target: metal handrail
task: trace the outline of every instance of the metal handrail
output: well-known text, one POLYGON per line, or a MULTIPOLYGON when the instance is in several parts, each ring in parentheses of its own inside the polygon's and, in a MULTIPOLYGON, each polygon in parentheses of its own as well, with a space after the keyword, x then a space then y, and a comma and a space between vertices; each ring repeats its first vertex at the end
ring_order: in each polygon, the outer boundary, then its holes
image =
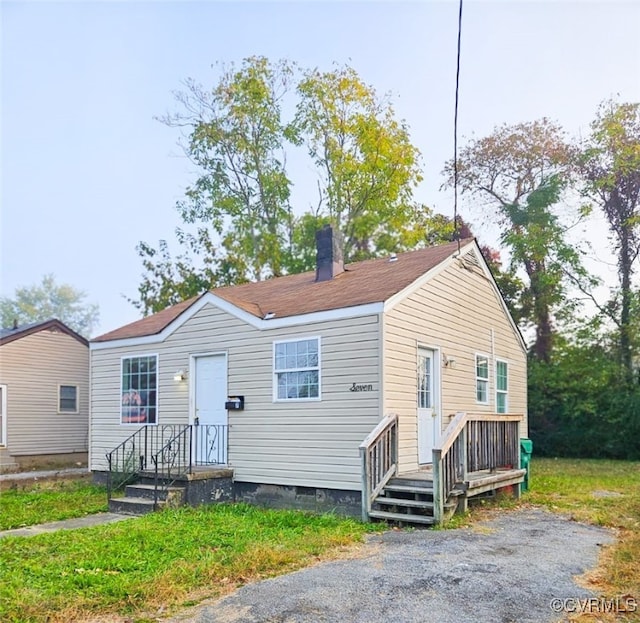
POLYGON ((121 487, 133 481, 139 473, 148 469, 151 464, 151 457, 184 427, 180 425, 168 424, 162 426, 152 425, 146 425, 137 430, 106 455, 109 470, 107 480, 108 499, 111 499, 113 490, 121 487), (120 475, 114 484, 115 474, 120 475))
POLYGON ((144 469, 143 462, 146 455, 146 450, 137 456, 139 463, 134 469, 131 469, 136 462, 136 448, 138 448, 138 453, 142 449, 147 447, 148 437, 145 425, 136 431, 112 450, 106 454, 108 466, 107 483, 107 492, 108 500, 110 500, 113 489, 118 488, 130 482, 140 470, 144 469), (118 485, 114 487, 114 473, 122 474, 122 479, 118 481, 118 485))
POLYGON ((159 451, 152 455, 152 461, 154 465, 154 510, 157 506, 158 501, 159 479, 159 465, 163 467, 163 478, 167 479, 165 486, 169 488, 178 476, 191 473, 193 465, 193 455, 192 448, 193 444, 192 425, 186 425, 178 434, 173 436, 159 451), (182 471, 174 472, 175 468, 178 468, 183 467, 182 471))
POLYGON ((166 482, 175 482, 176 477, 193 471, 195 465, 221 465, 227 463, 228 425, 181 425, 169 424, 161 426, 146 425, 136 431, 106 455, 108 466, 107 487, 108 499, 111 499, 113 490, 133 481, 137 475, 153 466, 155 486, 154 501, 156 505, 161 471, 166 471, 166 482), (115 484, 115 474, 121 475, 115 484))

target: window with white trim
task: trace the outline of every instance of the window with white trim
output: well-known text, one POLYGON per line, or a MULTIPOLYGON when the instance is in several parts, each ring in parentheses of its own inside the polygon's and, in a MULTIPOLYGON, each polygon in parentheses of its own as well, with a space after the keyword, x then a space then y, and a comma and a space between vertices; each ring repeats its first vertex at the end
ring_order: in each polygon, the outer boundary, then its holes
POLYGON ((158 359, 157 355, 144 355, 146 356, 126 357, 122 359, 121 372, 121 424, 157 424, 157 371, 158 359))
POLYGON ((60 385, 58 392, 58 413, 78 413, 78 386, 74 385, 60 385))
POLYGON ((274 343, 274 395, 276 400, 316 400, 320 398, 320 338, 308 338, 299 340, 283 341, 274 343))
POLYGON ((496 409, 497 413, 508 413, 508 363, 501 360, 496 360, 496 409))
POLYGON ((489 384, 489 357, 482 355, 476 355, 476 399, 478 403, 488 404, 489 400, 488 388, 489 384))

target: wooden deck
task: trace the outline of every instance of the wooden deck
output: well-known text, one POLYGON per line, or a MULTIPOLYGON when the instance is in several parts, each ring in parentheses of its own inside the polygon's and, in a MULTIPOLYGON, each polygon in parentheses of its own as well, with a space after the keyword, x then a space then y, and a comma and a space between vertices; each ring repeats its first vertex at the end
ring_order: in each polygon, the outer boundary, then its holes
MULTIPOLYGON (((501 468, 494 470, 484 470, 468 474, 464 484, 466 485, 468 491, 468 495, 477 495, 493 489, 499 488, 522 483, 526 473, 526 469, 514 469, 501 468)), ((433 472, 431 464, 417 471, 399 474, 395 477, 400 480, 423 481, 430 486, 433 480, 433 472)))
POLYGON ((434 461, 413 472, 398 472, 398 427, 397 416, 391 414, 382 419, 360 446, 362 463, 363 521, 370 518, 385 519, 407 523, 431 523, 441 525, 455 512, 465 512, 469 498, 508 487, 517 498, 520 493, 520 484, 525 481, 527 470, 515 467, 521 463, 519 431, 523 415, 482 413, 472 414, 461 412, 455 415, 432 451, 434 461))

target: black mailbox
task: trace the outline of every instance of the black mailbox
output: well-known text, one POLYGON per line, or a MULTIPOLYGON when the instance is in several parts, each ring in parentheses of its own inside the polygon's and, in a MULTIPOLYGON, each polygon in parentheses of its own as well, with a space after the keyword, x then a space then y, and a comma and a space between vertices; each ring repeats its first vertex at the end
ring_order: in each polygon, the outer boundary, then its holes
POLYGON ((228 410, 244 410, 244 396, 229 396, 225 404, 225 408, 228 410))

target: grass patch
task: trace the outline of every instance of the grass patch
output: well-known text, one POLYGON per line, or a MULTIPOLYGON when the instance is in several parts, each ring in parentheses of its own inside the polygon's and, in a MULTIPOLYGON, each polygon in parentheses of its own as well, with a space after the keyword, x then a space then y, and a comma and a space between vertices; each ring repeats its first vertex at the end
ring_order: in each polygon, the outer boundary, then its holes
POLYGON ((84 480, 60 480, 31 484, 21 489, 15 488, 0 492, 0 531, 54 521, 79 517, 107 510, 106 488, 88 483, 84 480))
POLYGON ((574 519, 601 526, 636 530, 640 529, 640 462, 578 459, 549 459, 539 458, 532 461, 531 470, 531 490, 524 496, 524 500, 536 504, 543 505, 556 512, 570 513, 574 519))
POLYGON ((169 510, 124 522, 87 529, 47 534, 26 538, 8 538, 3 540, 0 556, 0 620, 15 623, 47 620, 51 623, 88 620, 99 615, 151 616, 158 611, 195 602, 203 598, 216 596, 239 584, 262 577, 283 573, 310 563, 334 548, 360 541, 364 533, 377 527, 330 515, 319 516, 293 511, 268 510, 241 504, 237 505, 217 505, 169 510))
MULTIPOLYGON (((587 587, 607 598, 626 595, 634 596, 640 607, 640 462, 574 459, 547 459, 539 458, 532 461, 531 470, 531 490, 523 496, 523 501, 547 507, 550 511, 568 513, 575 520, 616 529, 617 543, 603 551, 598 569, 585 577, 587 587)), ((640 621, 640 612, 621 615, 598 614, 598 621, 640 621)), ((577 621, 593 621, 593 615, 584 615, 571 618, 577 621)))

